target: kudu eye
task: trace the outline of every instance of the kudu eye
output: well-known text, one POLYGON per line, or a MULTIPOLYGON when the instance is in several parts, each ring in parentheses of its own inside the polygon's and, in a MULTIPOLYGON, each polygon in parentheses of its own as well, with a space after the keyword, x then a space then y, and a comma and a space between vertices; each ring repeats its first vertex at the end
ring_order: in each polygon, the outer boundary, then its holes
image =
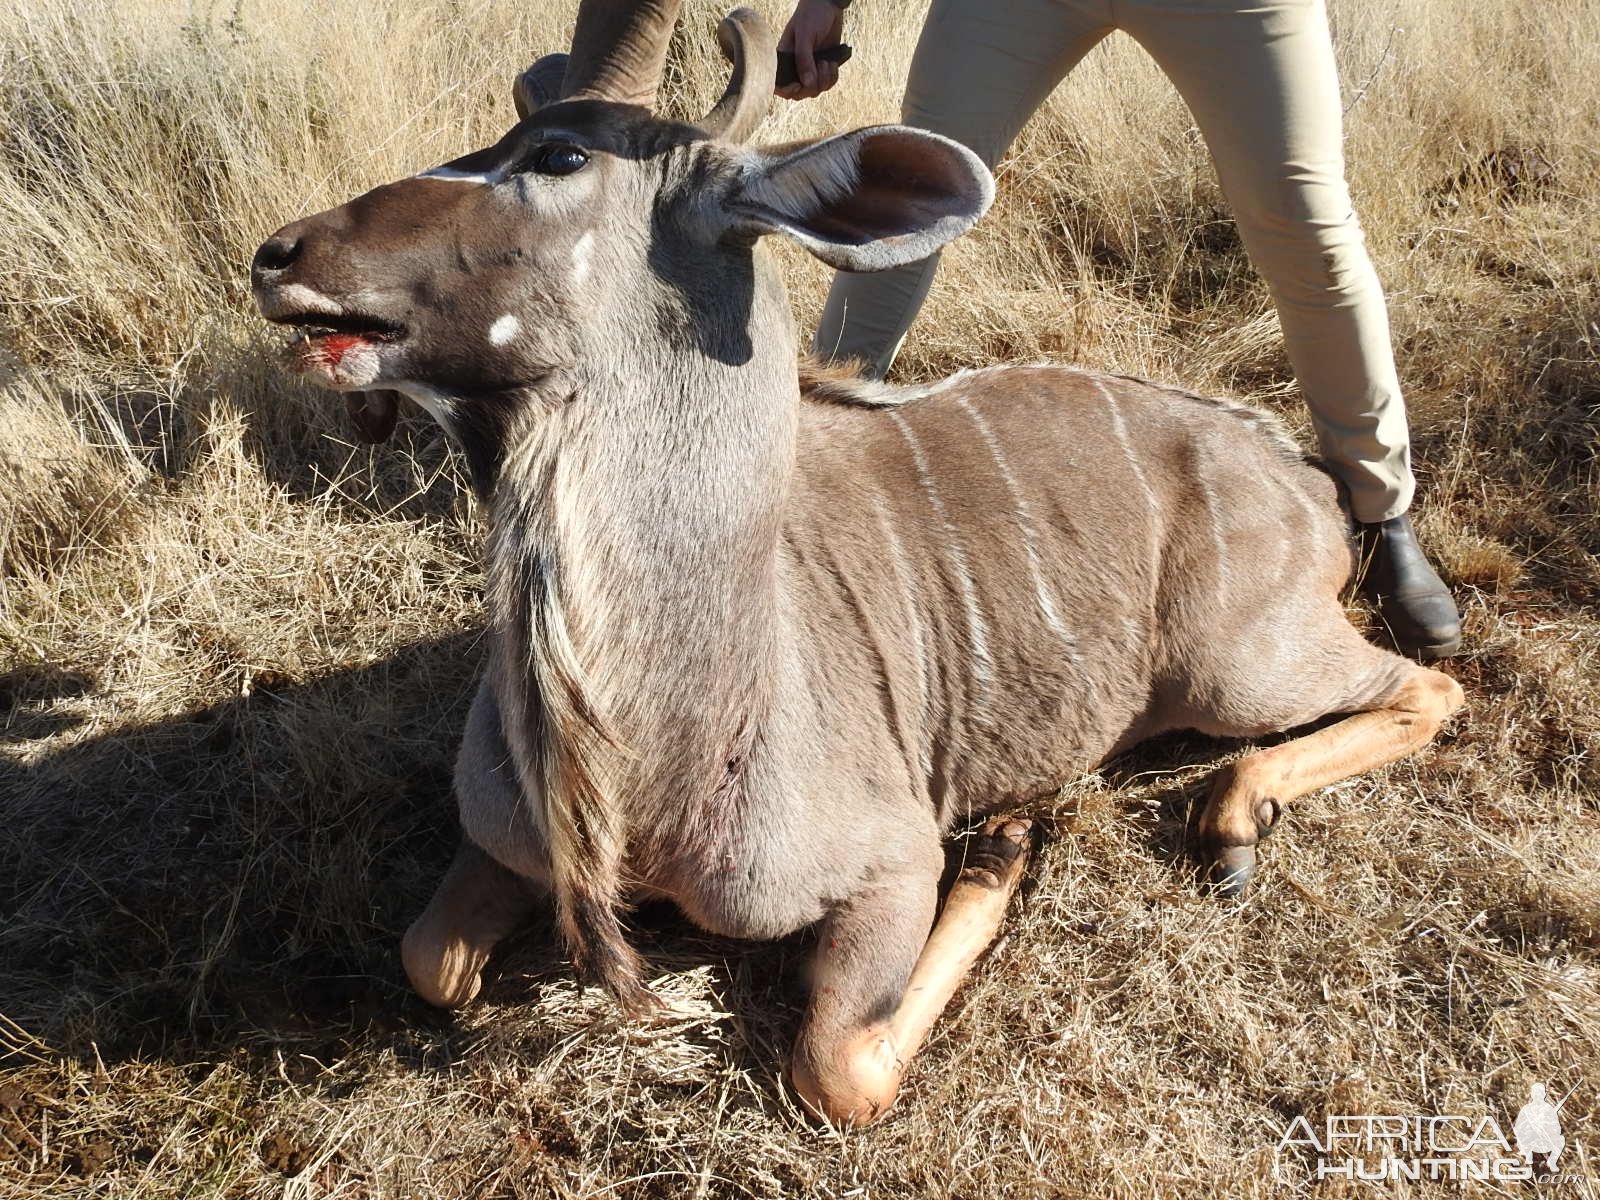
POLYGON ((565 143, 551 143, 540 146, 534 153, 531 164, 534 171, 542 175, 561 176, 570 175, 583 168, 589 161, 588 155, 578 147, 565 143))

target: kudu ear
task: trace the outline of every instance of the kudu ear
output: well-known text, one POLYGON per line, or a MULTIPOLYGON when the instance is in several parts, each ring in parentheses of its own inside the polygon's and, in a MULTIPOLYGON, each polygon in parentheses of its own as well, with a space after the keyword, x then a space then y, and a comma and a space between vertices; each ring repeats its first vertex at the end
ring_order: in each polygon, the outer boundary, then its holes
POLYGON ((526 119, 532 112, 553 102, 559 97, 568 64, 568 55, 563 52, 543 56, 519 75, 513 85, 513 98, 519 120, 526 119))
POLYGON ((847 271, 877 271, 921 260, 970 228, 988 209, 994 194, 993 176, 972 151, 938 134, 887 124, 804 144, 753 150, 740 183, 727 203, 735 226, 758 233, 780 232, 793 237, 824 262, 847 271))

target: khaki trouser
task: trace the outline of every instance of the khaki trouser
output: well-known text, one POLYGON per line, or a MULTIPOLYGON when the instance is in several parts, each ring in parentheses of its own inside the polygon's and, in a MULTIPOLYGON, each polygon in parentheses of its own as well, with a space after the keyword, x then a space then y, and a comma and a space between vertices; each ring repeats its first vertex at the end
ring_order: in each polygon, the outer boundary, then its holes
MULTIPOLYGON (((1356 519, 1378 522, 1406 511, 1413 494, 1406 415, 1393 360, 1384 300, 1351 205, 1343 170, 1340 94, 1323 0, 934 0, 911 65, 903 121, 959 140, 993 166, 1029 117, 1074 65, 1114 28, 1126 31, 1148 51, 1186 100, 1209 147, 1250 259, 1264 278, 1275 301, 1291 362, 1317 427, 1321 452, 1349 487, 1356 519)), ((907 267, 877 274, 836 276, 814 345, 823 356, 861 358, 885 374, 929 290, 938 255, 907 267)))

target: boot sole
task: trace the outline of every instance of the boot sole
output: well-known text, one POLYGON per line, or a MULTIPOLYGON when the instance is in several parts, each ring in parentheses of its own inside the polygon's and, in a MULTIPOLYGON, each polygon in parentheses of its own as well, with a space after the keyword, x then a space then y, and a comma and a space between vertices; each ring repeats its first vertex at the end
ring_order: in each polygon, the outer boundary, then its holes
POLYGON ((1402 652, 1420 661, 1434 661, 1450 657, 1458 653, 1462 645, 1462 638, 1458 636, 1450 640, 1425 645, 1401 647, 1402 652))

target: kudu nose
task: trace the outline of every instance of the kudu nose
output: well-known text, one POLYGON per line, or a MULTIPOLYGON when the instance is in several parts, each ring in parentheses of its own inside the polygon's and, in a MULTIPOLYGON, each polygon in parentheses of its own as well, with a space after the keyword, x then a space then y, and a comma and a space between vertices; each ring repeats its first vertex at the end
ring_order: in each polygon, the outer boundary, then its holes
POLYGON ((252 265, 252 274, 258 278, 282 272, 292 265, 300 256, 303 246, 303 239, 297 235, 281 230, 262 244, 255 253, 252 265))

